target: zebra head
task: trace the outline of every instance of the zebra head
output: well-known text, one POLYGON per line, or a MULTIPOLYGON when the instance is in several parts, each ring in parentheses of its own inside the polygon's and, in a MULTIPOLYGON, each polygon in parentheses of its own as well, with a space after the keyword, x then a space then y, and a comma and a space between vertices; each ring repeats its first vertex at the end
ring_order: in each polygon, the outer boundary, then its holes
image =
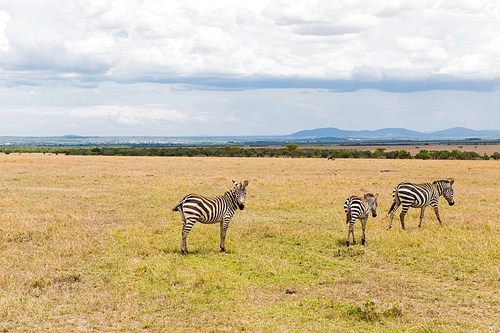
POLYGON ((242 210, 244 209, 246 197, 246 188, 248 185, 248 180, 245 180, 242 185, 242 183, 238 183, 233 180, 234 188, 233 187, 234 198, 239 209, 242 210))
POLYGON ((377 215, 377 214, 376 210, 378 205, 377 200, 377 199, 379 195, 378 192, 375 196, 371 193, 368 193, 364 195, 364 198, 368 204, 373 217, 376 217, 377 215))
POLYGON ((444 196, 445 200, 446 199, 450 206, 454 205, 455 204, 453 196, 454 192, 452 186, 455 180, 451 179, 449 180, 444 180, 434 181, 433 184, 438 190, 439 194, 444 196))

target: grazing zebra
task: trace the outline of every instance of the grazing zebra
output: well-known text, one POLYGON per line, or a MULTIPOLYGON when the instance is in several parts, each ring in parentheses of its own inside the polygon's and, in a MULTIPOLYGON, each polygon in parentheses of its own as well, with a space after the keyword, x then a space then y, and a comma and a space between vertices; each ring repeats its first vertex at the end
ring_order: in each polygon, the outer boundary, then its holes
POLYGON ((352 196, 345 201, 344 205, 344 209, 346 216, 346 223, 349 223, 347 238, 347 246, 349 246, 350 234, 352 233, 353 240, 353 244, 356 244, 354 234, 354 226, 356 219, 360 219, 362 226, 362 245, 365 245, 365 235, 366 223, 371 212, 373 217, 376 217, 377 213, 376 214, 378 193, 374 196, 372 193, 368 193, 362 198, 356 196, 352 196))
POLYGON ((195 194, 190 194, 184 197, 171 211, 180 211, 183 224, 181 250, 183 255, 188 255, 186 240, 188 234, 196 222, 208 224, 220 223, 220 248, 222 252, 226 252, 225 243, 226 232, 230 221, 237 209, 244 210, 246 195, 246 188, 248 185, 248 180, 244 180, 244 184, 233 182, 234 186, 231 190, 227 191, 222 195, 210 198, 195 194))
POLYGON ((441 226, 443 225, 439 215, 438 206, 438 200, 440 196, 444 196, 450 206, 454 205, 453 192, 452 186, 455 180, 439 180, 432 183, 415 184, 406 182, 401 183, 395 187, 392 194, 394 201, 389 211, 390 219, 389 230, 392 226, 392 220, 397 209, 401 204, 403 208, 400 215, 402 229, 405 229, 404 218, 407 212, 410 207, 421 208, 420 221, 418 226, 421 227, 425 209, 429 204, 433 207, 437 218, 441 226))

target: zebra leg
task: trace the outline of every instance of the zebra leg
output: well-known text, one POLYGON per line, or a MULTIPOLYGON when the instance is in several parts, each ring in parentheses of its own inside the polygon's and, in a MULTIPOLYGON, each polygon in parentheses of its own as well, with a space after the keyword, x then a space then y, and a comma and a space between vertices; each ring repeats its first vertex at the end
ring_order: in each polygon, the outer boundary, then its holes
POLYGON ((404 220, 406 214, 409 208, 409 206, 404 206, 403 204, 403 208, 401 214, 400 212, 400 217, 401 225, 403 230, 405 229, 404 220))
POLYGON ((221 220, 220 227, 220 248, 221 252, 226 252, 225 245, 225 241, 227 229, 230 221, 229 219, 222 221, 221 220))
POLYGON ((183 220, 182 240, 181 245, 181 251, 183 255, 187 255, 188 254, 187 245, 186 239, 193 226, 196 221, 191 221, 183 220))
POLYGON ((351 228, 349 224, 348 229, 347 235, 346 242, 347 247, 349 247, 350 243, 349 244, 350 238, 350 236, 351 228))
POLYGON ((355 245, 356 244, 354 232, 355 219, 350 225, 350 227, 352 235, 353 245, 355 245))
POLYGON ((424 211, 425 213, 426 206, 422 206, 421 208, 420 221, 418 227, 420 228, 422 224, 423 216, 424 218, 424 211))
POLYGON ((393 208, 390 212, 390 223, 388 229, 388 230, 391 229, 394 216, 396 211, 399 208, 400 202, 398 201, 394 203, 393 208))
POLYGON ((356 244, 354 236, 354 222, 352 221, 350 221, 349 224, 347 237, 347 241, 346 243, 348 248, 350 244, 349 242, 350 240, 350 235, 352 232, 353 244, 356 244))
POLYGON ((438 205, 436 204, 437 205, 433 206, 436 216, 441 226, 442 228, 443 226, 442 221, 441 221, 438 209, 438 205))
POLYGON ((365 245, 365 235, 366 225, 368 218, 366 218, 361 221, 362 223, 362 237, 361 242, 362 240, 362 245, 365 245))

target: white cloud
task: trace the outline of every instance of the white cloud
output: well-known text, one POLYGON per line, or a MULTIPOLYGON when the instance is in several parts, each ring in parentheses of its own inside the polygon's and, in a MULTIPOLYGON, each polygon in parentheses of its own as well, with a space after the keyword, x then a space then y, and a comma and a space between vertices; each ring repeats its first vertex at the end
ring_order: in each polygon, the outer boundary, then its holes
POLYGON ((163 105, 124 106, 115 106, 100 105, 98 106, 86 107, 70 108, 65 110, 71 117, 90 118, 108 118, 119 119, 120 123, 135 124, 145 120, 153 121, 160 120, 164 120, 174 122, 183 122, 189 120, 188 116, 182 114, 176 110, 168 109, 163 105))
POLYGON ((470 76, 476 78, 487 78, 494 79, 494 73, 498 71, 498 70, 491 72, 490 71, 489 65, 483 54, 477 53, 475 54, 469 54, 465 55, 459 59, 454 59, 450 62, 437 73, 441 74, 445 74, 457 76, 470 76))
POLYGON ((32 0, 10 2, 0 13, 0 50, 7 52, 0 62, 0 68, 36 80, 37 76, 33 69, 51 74, 53 79, 64 79, 70 73, 79 81, 114 80, 118 82, 162 81, 197 82, 208 75, 231 80, 254 76, 296 79, 351 80, 367 78, 371 81, 382 80, 435 79, 437 75, 448 75, 466 80, 470 77, 487 80, 500 76, 500 60, 498 48, 492 41, 500 37, 500 14, 492 1, 456 2, 360 1, 348 0, 331 2, 277 1, 236 2, 227 0, 194 2, 181 0, 164 2, 121 0, 83 2, 78 0, 44 2, 32 0), (468 56, 481 53, 481 60, 474 65, 467 61, 468 56))
POLYGON ((104 36, 100 38, 95 37, 84 40, 72 41, 68 41, 64 43, 65 46, 68 51, 77 54, 111 54, 115 46, 114 39, 108 36, 104 36))
MULTIPOLYGON (((38 116, 66 116, 74 118, 88 118, 97 119, 101 118, 116 119, 127 119, 131 122, 143 121, 155 121, 159 120, 177 123, 188 121, 192 118, 187 115, 183 114, 176 110, 170 109, 164 105, 155 104, 149 105, 132 106, 102 105, 92 106, 70 107, 40 107, 32 108, 28 107, 22 108, 10 108, 0 109, 0 114, 6 115, 10 114, 38 116)), ((35 94, 33 91, 29 94, 35 94)))
MULTIPOLYGON (((192 135, 200 132, 218 134, 217 125, 234 134, 247 130, 246 134, 286 133, 301 129, 292 126, 320 127, 328 123, 331 127, 349 111, 357 110, 362 114, 379 100, 364 104, 357 100, 372 95, 372 89, 401 92, 440 89, 496 91, 500 76, 500 7, 492 0, 465 1, 347 0, 330 1, 272 0, 239 1, 229 0, 176 0, 166 1, 144 0, 17 0, 2 2, 0 13, 0 110, 5 123, 37 133, 47 129, 48 119, 56 119, 67 128, 94 133, 125 133, 129 130, 143 128, 145 133, 173 133, 192 135), (354 94, 315 93, 312 88, 328 91, 359 91, 354 94), (308 91, 299 101, 291 87, 308 91), (300 112, 313 112, 314 116, 301 116, 300 112), (318 105, 316 99, 323 99, 324 104, 318 105), (330 102, 339 107, 329 109, 330 102), (341 107, 345 112, 335 114, 341 107)), ((407 98, 405 102, 389 104, 389 109, 406 117, 387 117, 384 107, 379 107, 380 118, 397 122, 407 118, 411 125, 419 122, 410 117, 416 111, 414 98, 407 98), (399 110, 404 105, 408 113, 399 110)), ((397 99, 398 94, 380 93, 384 98, 397 99)), ((371 119, 364 117, 357 124, 371 125, 371 119)), ((454 111, 443 102, 449 119, 454 111)), ((344 119, 341 128, 350 125, 349 119, 344 119)), ((446 116, 439 119, 445 124, 446 116)))
POLYGON ((0 50, 7 51, 9 48, 9 42, 6 36, 5 31, 8 23, 10 19, 10 15, 6 12, 2 10, 0 10, 0 50))

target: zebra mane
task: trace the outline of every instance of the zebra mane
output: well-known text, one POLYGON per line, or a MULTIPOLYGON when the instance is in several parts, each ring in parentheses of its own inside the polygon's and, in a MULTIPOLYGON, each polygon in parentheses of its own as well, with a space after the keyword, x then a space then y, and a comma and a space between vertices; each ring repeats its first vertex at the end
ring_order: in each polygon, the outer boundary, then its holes
POLYGON ((235 203, 236 201, 236 191, 238 186, 243 186, 240 181, 239 183, 234 182, 234 187, 226 191, 222 196, 225 197, 229 196, 235 203))
POLYGON ((371 193, 366 193, 364 196, 365 199, 369 197, 375 197, 375 195, 371 193))
POLYGON ((225 192, 223 196, 230 195, 231 195, 235 193, 235 187, 232 188, 232 189, 225 191, 225 192))
POLYGON ((452 178, 449 179, 437 180, 432 183, 434 185, 438 184, 439 183, 445 183, 450 185, 450 186, 454 183, 454 179, 450 179, 452 178))

